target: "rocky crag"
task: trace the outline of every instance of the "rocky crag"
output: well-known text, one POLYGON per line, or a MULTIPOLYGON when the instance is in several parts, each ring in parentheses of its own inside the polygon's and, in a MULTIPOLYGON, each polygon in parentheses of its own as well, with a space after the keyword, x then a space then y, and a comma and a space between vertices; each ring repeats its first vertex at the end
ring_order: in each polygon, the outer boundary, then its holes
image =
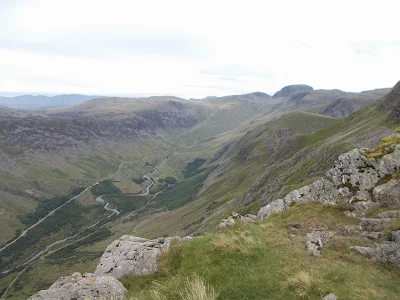
MULTIPOLYGON (((360 218, 360 225, 352 228, 346 228, 347 232, 365 237, 372 240, 382 239, 384 230, 393 218, 400 218, 400 210, 387 211, 380 214, 375 218, 366 218, 365 213, 372 207, 395 209, 400 207, 400 134, 396 132, 390 136, 386 137, 376 149, 354 149, 339 156, 335 162, 334 167, 327 171, 325 177, 299 189, 292 191, 283 198, 275 200, 264 206, 258 211, 257 216, 249 215, 242 216, 236 213, 221 221, 217 228, 232 226, 237 222, 246 222, 265 219, 273 214, 288 210, 295 205, 310 202, 320 202, 324 204, 339 205, 346 208, 344 214, 353 217, 360 218)), ((371 256, 372 260, 400 264, 400 230, 395 230, 390 232, 388 241, 369 247, 354 246, 349 248, 362 254, 371 256)), ((335 233, 323 228, 317 228, 306 234, 306 248, 311 255, 319 256, 323 248, 332 238, 335 233)), ((289 230, 289 234, 294 234, 299 230, 295 226, 289 230)))

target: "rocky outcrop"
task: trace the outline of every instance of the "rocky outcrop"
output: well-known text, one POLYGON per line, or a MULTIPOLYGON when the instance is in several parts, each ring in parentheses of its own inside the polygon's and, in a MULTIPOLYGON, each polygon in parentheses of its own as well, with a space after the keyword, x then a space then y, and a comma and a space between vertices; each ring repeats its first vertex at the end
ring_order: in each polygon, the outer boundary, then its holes
POLYGON ((325 246, 332 238, 333 237, 333 233, 324 229, 315 229, 308 233, 306 235, 306 245, 308 253, 315 256, 320 256, 321 252, 321 251, 325 246))
POLYGON ((400 230, 390 232, 390 241, 387 241, 380 244, 375 244, 374 246, 368 247, 355 246, 351 246, 350 249, 355 251, 361 254, 371 257, 373 261, 378 262, 388 262, 393 264, 400 265, 400 230))
MULTIPOLYGON (((158 270, 158 266, 157 261, 159 254, 169 248, 173 239, 180 239, 180 237, 150 240, 133 236, 125 235, 119 239, 110 244, 102 255, 95 271, 95 275, 99 276, 106 275, 110 275, 118 279, 130 275, 146 275, 154 273, 158 270)), ((184 240, 190 239, 190 237, 185 237, 184 240)))
POLYGON ((158 266, 157 261, 159 254, 169 248, 173 240, 190 240, 191 237, 178 238, 178 237, 152 240, 126 235, 110 244, 102 256, 98 264, 94 274, 87 273, 83 275, 79 273, 74 273, 70 276, 62 277, 55 282, 49 289, 41 291, 29 298, 31 300, 51 300, 55 299, 66 300, 77 299, 75 300, 92 299, 110 299, 121 300, 125 299, 126 290, 118 279, 129 275, 146 275, 154 273, 158 270, 158 266))
POLYGON ((228 218, 221 220, 221 221, 217 227, 218 229, 232 226, 237 222, 235 221, 248 222, 254 222, 257 218, 257 216, 251 214, 247 214, 243 216, 235 212, 232 212, 231 216, 228 217, 228 218))
MULTIPOLYGON (((263 207, 258 211, 257 218, 260 220, 267 218, 272 214, 290 209, 290 207, 298 203, 305 203, 315 201, 321 202, 327 204, 333 204, 339 201, 343 201, 354 205, 355 208, 361 211, 375 205, 374 201, 385 207, 398 207, 400 204, 400 181, 397 179, 393 179, 387 183, 379 185, 379 181, 399 172, 400 168, 400 144, 395 144, 387 147, 385 151, 386 154, 379 158, 368 157, 369 149, 355 149, 341 155, 336 160, 333 167, 326 173, 326 177, 316 181, 309 185, 293 191, 288 194, 282 199, 275 200, 263 207)), ((397 138, 400 134, 395 134, 397 138)))
POLYGON ((79 300, 90 299, 94 300, 103 299, 110 299, 121 300, 126 299, 126 289, 117 279, 111 276, 98 276, 88 273, 81 275, 81 273, 74 273, 70 276, 59 278, 56 282, 51 285, 49 289, 41 291, 29 298, 29 300, 52 300, 56 299, 63 300, 69 300, 74 299, 79 300))
MULTIPOLYGON (((317 202, 336 205, 340 202, 349 209, 344 214, 353 217, 360 217, 361 223, 357 226, 349 226, 344 230, 347 234, 354 235, 370 240, 382 239, 385 235, 385 231, 393 218, 400 218, 400 210, 387 211, 380 213, 374 218, 365 218, 365 211, 370 207, 396 208, 400 207, 400 145, 398 141, 400 137, 400 133, 394 133, 391 137, 385 138, 378 148, 374 150, 366 149, 354 149, 338 156, 333 168, 326 172, 326 176, 308 185, 287 194, 284 198, 275 200, 264 206, 257 212, 257 220, 264 220, 273 214, 288 210, 293 206, 300 203, 317 202)), ((374 261, 384 261, 400 265, 400 231, 391 231, 391 240, 369 247, 354 246, 350 248, 362 254, 371 256, 374 261)), ((319 256, 321 251, 333 236, 333 232, 322 229, 315 229, 306 234, 306 249, 312 255, 319 256)), ((219 228, 235 225, 235 220, 248 221, 234 212, 230 217, 224 220, 219 224, 219 228)), ((289 236, 294 236, 299 233, 300 225, 294 224, 289 227, 289 236)))

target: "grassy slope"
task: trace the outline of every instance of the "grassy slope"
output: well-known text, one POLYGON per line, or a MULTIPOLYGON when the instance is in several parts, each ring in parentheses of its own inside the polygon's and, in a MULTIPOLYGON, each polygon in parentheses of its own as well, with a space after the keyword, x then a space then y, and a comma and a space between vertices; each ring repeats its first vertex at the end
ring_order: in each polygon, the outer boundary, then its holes
MULTIPOLYGON (((269 151, 265 146, 265 142, 273 138, 282 139, 274 133, 285 128, 291 128, 296 136, 296 144, 291 147, 287 153, 283 153, 283 159, 278 155, 277 163, 291 163, 290 159, 299 149, 314 150, 312 157, 302 157, 293 167, 286 170, 273 170, 274 177, 285 172, 294 174, 281 182, 282 189, 273 192, 284 194, 289 183, 289 190, 306 184, 327 169, 337 154, 358 143, 353 138, 361 134, 361 141, 366 139, 362 138, 369 130, 379 136, 383 132, 376 132, 375 129, 381 127, 386 115, 378 113, 372 106, 345 120, 337 120, 312 114, 297 112, 290 114, 275 122, 266 123, 281 113, 274 112, 251 122, 242 122, 238 128, 207 139, 191 147, 181 147, 178 143, 160 146, 154 153, 151 142, 145 146, 153 150, 149 153, 138 148, 128 150, 124 147, 117 148, 115 155, 119 159, 134 158, 133 162, 125 167, 117 179, 140 176, 149 171, 145 166, 146 162, 154 163, 155 158, 170 156, 167 162, 161 169, 161 173, 184 179, 181 171, 186 164, 197 157, 211 159, 224 145, 231 144, 229 150, 212 164, 219 166, 209 177, 195 199, 186 205, 173 210, 149 211, 144 214, 134 214, 107 225, 113 234, 101 242, 79 248, 79 252, 88 251, 92 253, 101 252, 113 240, 123 234, 130 234, 146 237, 157 237, 165 235, 200 233, 215 228, 216 223, 229 212, 239 207, 240 211, 255 211, 260 205, 260 196, 254 204, 247 206, 232 199, 239 199, 242 195, 262 173, 271 156, 280 153, 280 149, 269 151), (309 169, 310 165, 318 165, 322 160, 324 164, 316 174, 305 174, 301 172, 309 169), (244 148, 245 157, 241 158, 236 155, 244 148), (171 150, 171 145, 175 146, 175 155, 171 150), (326 128, 314 133, 315 128, 326 128), (142 171, 136 172, 138 165, 142 171), (330 154, 328 159, 323 155, 330 154)), ((59 261, 59 265, 50 263, 44 259, 39 261, 34 269, 24 275, 25 279, 34 276, 38 269, 44 270, 40 281, 36 283, 35 290, 39 286, 43 287, 54 281, 53 274, 64 275, 73 270, 86 272, 93 269, 85 267, 90 265, 94 266, 98 255, 81 262, 79 260, 59 261)), ((180 141, 187 143, 183 134, 180 141)), ((29 288, 23 290, 29 296, 29 288)))
POLYGON ((203 157, 211 160, 214 154, 225 145, 230 145, 229 149, 212 165, 220 165, 208 177, 196 200, 177 210, 161 212, 136 219, 131 227, 124 224, 117 224, 114 229, 120 233, 132 234, 151 238, 167 234, 171 235, 196 234, 214 229, 218 222, 233 210, 244 213, 256 211, 263 203, 283 196, 290 191, 305 185, 324 175, 325 171, 330 168, 337 155, 352 148, 362 146, 372 146, 391 131, 392 124, 386 122, 386 114, 377 111, 374 104, 345 119, 333 119, 308 113, 294 112, 276 121, 268 122, 261 125, 257 122, 245 125, 235 130, 215 137, 210 140, 179 152, 179 157, 172 156, 169 161, 182 166, 187 162, 187 157, 203 157), (257 191, 250 195, 250 206, 243 203, 243 194, 255 183, 259 183, 253 188, 257 191), (291 128, 295 132, 288 137, 275 135, 282 128, 291 128), (283 142, 279 147, 267 148, 266 143, 283 142), (315 125, 305 126, 316 122, 324 129, 314 132, 315 125))
POLYGON ((157 274, 149 276, 126 278, 122 281, 132 295, 141 299, 182 299, 181 294, 187 286, 187 279, 198 276, 219 294, 218 299, 297 299, 302 297, 306 299, 318 299, 331 292, 336 293, 340 299, 397 299, 400 292, 400 269, 384 264, 372 264, 367 258, 348 250, 348 246, 363 243, 355 238, 335 239, 324 249, 321 257, 310 256, 305 249, 304 235, 310 227, 317 228, 326 227, 330 230, 337 230, 346 225, 356 224, 356 220, 344 216, 337 208, 314 204, 296 206, 289 211, 276 215, 261 223, 249 224, 242 224, 200 237, 188 242, 175 245, 172 250, 161 258, 161 267, 157 274), (289 224, 301 224, 300 233, 293 237, 288 236, 289 224), (157 297, 155 291, 162 296, 157 297))

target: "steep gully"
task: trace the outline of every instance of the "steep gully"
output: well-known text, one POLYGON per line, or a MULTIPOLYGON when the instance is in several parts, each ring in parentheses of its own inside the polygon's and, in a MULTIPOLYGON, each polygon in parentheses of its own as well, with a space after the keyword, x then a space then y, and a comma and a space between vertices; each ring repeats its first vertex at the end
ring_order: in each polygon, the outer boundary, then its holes
MULTIPOLYGON (((97 185, 104 180, 110 179, 116 176, 121 170, 124 165, 132 161, 122 162, 119 166, 118 170, 113 174, 102 179, 98 181, 92 185, 87 187, 79 194, 73 197, 66 202, 60 206, 51 211, 50 213, 28 228, 17 238, 0 249, 0 253, 2 251, 14 243, 26 234, 30 230, 42 222, 47 218, 63 207, 70 202, 76 199, 82 195, 88 190, 97 185)), ((47 252, 53 247, 64 242, 69 240, 79 235, 80 233, 76 234, 59 240, 54 242, 38 252, 28 260, 22 264, 18 266, 11 269, 0 272, 0 278, 15 270, 28 265, 29 264, 40 257, 47 252)), ((143 176, 144 179, 150 181, 150 184, 147 185, 145 192, 137 195, 139 196, 146 196, 150 194, 150 189, 155 183, 150 176, 158 171, 159 167, 166 162, 167 158, 165 158, 160 164, 153 168, 153 171, 143 176)), ((115 214, 119 215, 121 213, 116 209, 109 207, 109 202, 107 202, 102 198, 107 195, 102 195, 94 199, 98 202, 104 204, 104 209, 111 212, 111 214, 104 218, 109 218, 115 214)), ((91 228, 98 224, 103 220, 101 220, 88 227, 91 228)))

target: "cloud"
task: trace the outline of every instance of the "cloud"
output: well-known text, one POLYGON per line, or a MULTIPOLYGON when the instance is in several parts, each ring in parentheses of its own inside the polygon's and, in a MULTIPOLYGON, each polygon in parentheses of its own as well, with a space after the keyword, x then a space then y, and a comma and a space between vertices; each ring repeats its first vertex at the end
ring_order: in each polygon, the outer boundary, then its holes
POLYGON ((316 88, 337 88, 350 91, 355 91, 392 86, 399 80, 400 58, 398 31, 400 27, 398 1, 348 1, 340 0, 333 2, 308 0, 256 1, 216 1, 206 0, 199 2, 175 0, 166 1, 104 0, 40 0, 1 0, 0 5, 0 85, 5 93, 79 93, 112 95, 167 94, 188 97, 199 97, 262 91, 272 94, 285 85, 299 83, 309 84, 316 88))

